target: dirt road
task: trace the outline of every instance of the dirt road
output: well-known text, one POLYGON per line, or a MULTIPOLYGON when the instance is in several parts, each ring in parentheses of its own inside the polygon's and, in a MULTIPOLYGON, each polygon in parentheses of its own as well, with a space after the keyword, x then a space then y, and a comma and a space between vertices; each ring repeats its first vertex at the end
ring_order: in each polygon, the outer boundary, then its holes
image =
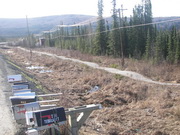
POLYGON ((12 115, 10 111, 10 102, 8 98, 9 97, 11 93, 11 89, 9 84, 7 82, 7 75, 13 73, 13 70, 9 67, 8 66, 5 61, 4 62, 3 56, 0 55, 0 86, 0 135, 14 135, 16 133, 17 129, 16 124, 12 117, 12 115))
MULTIPOLYGON (((58 56, 58 55, 45 52, 33 51, 33 53, 37 53, 38 54, 50 56, 56 58, 62 59, 65 60, 69 60, 74 62, 81 63, 93 68, 97 69, 104 70, 110 73, 119 74, 123 76, 125 76, 135 80, 151 83, 162 85, 167 85, 180 86, 180 84, 169 83, 165 83, 151 80, 151 79, 144 76, 138 73, 130 71, 123 71, 118 69, 105 67, 102 67, 95 63, 91 62, 84 61, 72 58, 68 58, 64 56, 58 56)), ((24 48, 18 47, 20 49, 26 51, 30 51, 24 48)))
MULTIPOLYGON (((41 85, 52 93, 62 92, 61 102, 57 104, 66 108, 76 106, 80 106, 88 104, 95 104, 100 103, 103 105, 103 109, 93 112, 81 130, 82 135, 112 135, 125 134, 132 135, 136 134, 141 135, 156 135, 160 134, 173 135, 179 135, 180 131, 180 123, 179 119, 180 114, 179 108, 180 94, 179 87, 173 86, 170 85, 180 85, 175 82, 166 86, 159 82, 161 85, 159 85, 134 72, 126 71, 122 71, 115 68, 107 68, 109 64, 102 64, 98 62, 99 64, 88 62, 88 59, 78 60, 82 57, 73 57, 70 59, 71 55, 63 55, 68 57, 63 57, 61 53, 55 51, 39 49, 39 51, 33 50, 32 60, 30 61, 29 53, 27 49, 22 50, 14 48, 7 50, 3 50, 7 57, 24 70, 26 71, 39 81, 41 85), (30 70, 25 68, 31 64, 33 66, 43 66, 46 70, 51 70, 54 72, 41 74, 39 70, 30 70), (100 89, 94 92, 88 92, 95 86, 100 86, 100 89), (133 80, 126 77, 116 76, 116 74, 128 75, 133 80), (101 70, 95 70, 100 68, 101 70), (149 81, 152 83, 147 83, 149 81)), ((136 69, 131 71, 137 71, 136 69)), ((178 76, 176 80, 179 80, 178 76)), ((178 69, 178 73, 180 73, 178 69)))

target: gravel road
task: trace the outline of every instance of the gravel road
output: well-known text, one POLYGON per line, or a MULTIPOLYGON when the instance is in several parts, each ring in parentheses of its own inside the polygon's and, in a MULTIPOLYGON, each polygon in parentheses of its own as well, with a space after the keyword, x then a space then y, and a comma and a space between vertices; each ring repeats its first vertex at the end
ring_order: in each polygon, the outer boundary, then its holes
MULTIPOLYGON (((178 86, 180 86, 180 84, 172 83, 167 83, 155 81, 151 80, 151 79, 144 76, 138 73, 130 71, 123 71, 118 69, 105 67, 102 67, 95 63, 91 62, 84 61, 72 58, 68 58, 64 56, 58 56, 58 55, 45 52, 35 51, 33 51, 33 53, 37 53, 38 54, 50 56, 55 58, 59 58, 65 60, 69 60, 74 62, 81 63, 93 68, 97 69, 104 70, 110 73, 119 74, 123 76, 125 76, 135 80, 151 83, 157 84, 160 85, 178 86)), ((26 51, 30 51, 24 48, 18 47, 20 49, 26 51)))
POLYGON ((17 130, 18 129, 16 124, 14 120, 13 119, 10 108, 11 104, 10 105, 9 97, 11 94, 11 88, 9 83, 8 85, 7 78, 6 80, 8 74, 13 74, 15 73, 13 69, 8 65, 7 64, 3 58, 2 54, 1 56, 0 54, 0 135, 12 135, 16 134, 17 130))

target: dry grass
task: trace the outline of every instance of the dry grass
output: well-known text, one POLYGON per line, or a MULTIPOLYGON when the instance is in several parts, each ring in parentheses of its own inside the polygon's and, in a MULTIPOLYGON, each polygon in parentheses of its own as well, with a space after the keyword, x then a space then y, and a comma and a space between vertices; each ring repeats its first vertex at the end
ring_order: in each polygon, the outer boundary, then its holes
POLYGON ((179 65, 169 65, 168 63, 164 62, 158 65, 152 64, 154 63, 150 61, 148 62, 144 60, 129 59, 125 59, 125 66, 123 67, 121 67, 121 59, 119 58, 114 58, 103 56, 91 56, 88 54, 83 54, 78 51, 67 50, 63 50, 52 48, 45 48, 43 49, 39 49, 39 50, 56 54, 79 59, 87 61, 94 62, 100 65, 100 66, 111 67, 126 70, 134 71, 142 74, 146 76, 155 80, 163 82, 167 82, 180 83, 180 74, 179 65))
MULTIPOLYGON (((45 66, 45 68, 53 70, 53 73, 40 74, 37 72, 26 70, 34 75, 50 92, 62 92, 60 106, 69 107, 95 103, 100 103, 103 105, 103 109, 95 111, 93 113, 80 131, 82 135, 132 135, 136 134, 141 135, 178 135, 180 132, 180 120, 179 122, 180 114, 179 104, 180 98, 180 88, 178 87, 163 86, 141 82, 138 82, 122 76, 112 74, 102 71, 93 69, 81 64, 74 63, 69 61, 64 61, 46 56, 39 56, 33 53, 32 65, 45 66), (89 90, 97 84, 101 89, 92 93, 88 93, 89 90)), ((154 66, 148 62, 148 64, 143 61, 136 61, 131 59, 126 61, 126 70, 131 70, 141 72, 149 77, 154 78, 158 77, 159 80, 166 81, 163 76, 168 75, 169 81, 176 75, 176 80, 179 79, 180 71, 176 66, 154 66)), ((57 53, 59 55, 65 55, 71 57, 81 58, 79 59, 94 61, 96 58, 96 62, 104 66, 117 66, 114 68, 120 68, 122 67, 112 64, 117 64, 118 59, 107 58, 103 57, 94 57, 76 52, 53 50, 49 50, 49 52, 57 53)), ((27 53, 19 50, 14 51, 14 53, 7 54, 10 58, 19 63, 25 68, 29 62, 27 53)))

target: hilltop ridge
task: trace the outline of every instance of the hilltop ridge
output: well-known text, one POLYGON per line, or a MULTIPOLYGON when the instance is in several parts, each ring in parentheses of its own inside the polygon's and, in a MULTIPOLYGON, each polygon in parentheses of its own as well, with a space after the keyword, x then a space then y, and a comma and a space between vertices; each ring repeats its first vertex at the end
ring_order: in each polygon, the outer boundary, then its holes
MULTIPOLYGON (((31 35, 32 34, 37 34, 41 32, 42 31, 47 31, 53 28, 54 26, 62 24, 69 25, 79 23, 90 19, 95 17, 97 16, 83 15, 67 14, 69 15, 60 15, 48 16, 32 18, 28 18, 28 22, 31 35)), ((27 35, 27 25, 26 18, 19 18, 15 19, 9 18, 0 18, 0 37, 22 37, 27 35)), ((164 21, 178 18, 180 17, 155 17, 153 22, 164 21)), ((167 25, 161 25, 161 28, 167 28, 167 25)), ((179 23, 180 22, 176 22, 175 25, 178 25, 179 23)), ((111 21, 111 18, 109 18, 107 19, 111 21)))

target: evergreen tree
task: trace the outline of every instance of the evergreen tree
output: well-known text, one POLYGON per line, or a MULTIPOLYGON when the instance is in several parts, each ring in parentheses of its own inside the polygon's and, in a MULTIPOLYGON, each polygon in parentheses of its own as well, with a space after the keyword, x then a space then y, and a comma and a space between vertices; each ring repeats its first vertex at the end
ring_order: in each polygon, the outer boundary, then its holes
MULTIPOLYGON (((132 47, 130 47, 130 50, 133 50, 133 55, 137 58, 141 58, 141 57, 145 52, 145 55, 148 55, 147 44, 146 45, 147 40, 152 41, 153 26, 151 25, 147 25, 149 26, 144 26, 132 28, 130 31, 131 35, 132 35, 130 40, 131 46, 132 46, 132 42, 134 46, 132 47), (148 36, 148 32, 149 30, 149 34, 148 36), (148 37, 149 39, 146 38, 148 37)), ((152 8, 151 1, 149 0, 142 0, 142 5, 135 6, 135 8, 133 10, 133 15, 130 20, 130 25, 137 25, 149 23, 152 23, 152 8)))
MULTIPOLYGON (((133 33, 135 33, 134 28, 128 28, 127 31, 128 45, 127 44, 128 48, 127 49, 128 53, 127 56, 128 54, 131 58, 134 54, 135 47, 134 43, 135 45, 135 41, 136 39, 134 37, 135 34, 133 33)), ((132 26, 133 24, 133 18, 131 15, 130 18, 129 25, 132 26)))
POLYGON ((180 47, 179 34, 176 42, 176 46, 175 59, 175 64, 178 64, 180 60, 180 47))
POLYGON ((96 39, 95 43, 94 52, 96 55, 105 55, 107 46, 106 36, 105 29, 106 29, 105 26, 105 20, 103 18, 103 0, 98 0, 98 17, 97 28, 96 33, 97 31, 96 39))
POLYGON ((167 51, 168 49, 168 54, 167 59, 169 63, 174 63, 175 59, 175 54, 176 50, 174 49, 176 49, 177 37, 177 31, 175 27, 176 26, 173 26, 171 31, 169 35, 168 42, 168 47, 167 51))
POLYGON ((147 59, 149 59, 151 56, 151 42, 150 33, 148 29, 148 31, 146 43, 145 57, 147 59))
POLYGON ((156 38, 155 47, 155 52, 154 56, 155 54, 154 59, 154 63, 158 64, 159 63, 162 61, 163 57, 162 52, 163 51, 162 44, 163 46, 162 40, 162 36, 161 35, 163 34, 159 33, 156 38))
MULTIPOLYGON (((144 5, 144 22, 145 24, 148 23, 152 23, 152 7, 151 0, 142 0, 144 4, 143 7, 144 5)), ((153 26, 152 25, 149 25, 145 26, 146 36, 149 29, 150 38, 151 36, 152 38, 153 30, 153 26)))
MULTIPOLYGON (((125 56, 129 56, 129 50, 128 47, 129 49, 128 42, 129 44, 128 35, 128 30, 127 29, 123 29, 122 35, 123 39, 123 48, 124 50, 123 51, 125 56)), ((124 27, 128 26, 128 21, 126 16, 123 20, 123 27, 124 27)))
POLYGON ((168 44, 168 52, 167 59, 169 63, 173 63, 174 57, 173 59, 174 55, 173 57, 173 52, 172 48, 173 50, 172 43, 172 38, 170 34, 169 33, 168 44))
POLYGON ((108 42, 109 44, 110 38, 110 29, 108 21, 106 19, 106 32, 107 30, 106 35, 107 46, 106 53, 107 55, 111 55, 109 54, 110 50, 109 52, 110 49, 109 46, 108 42))
MULTIPOLYGON (((134 55, 136 58, 140 58, 145 51, 146 41, 146 35, 147 37, 144 27, 136 27, 134 28, 133 29, 133 40, 135 48, 134 51, 134 55)), ((144 24, 144 16, 143 7, 142 5, 138 5, 137 7, 136 5, 133 11, 133 25, 134 25, 144 24)))
POLYGON ((112 19, 113 17, 112 28, 114 30, 112 30, 110 35, 109 46, 108 45, 109 50, 109 54, 110 54, 116 57, 120 55, 120 51, 119 53, 120 48, 119 33, 118 27, 119 27, 118 23, 118 19, 116 5, 116 0, 114 0, 112 1, 113 7, 113 12, 112 19))

